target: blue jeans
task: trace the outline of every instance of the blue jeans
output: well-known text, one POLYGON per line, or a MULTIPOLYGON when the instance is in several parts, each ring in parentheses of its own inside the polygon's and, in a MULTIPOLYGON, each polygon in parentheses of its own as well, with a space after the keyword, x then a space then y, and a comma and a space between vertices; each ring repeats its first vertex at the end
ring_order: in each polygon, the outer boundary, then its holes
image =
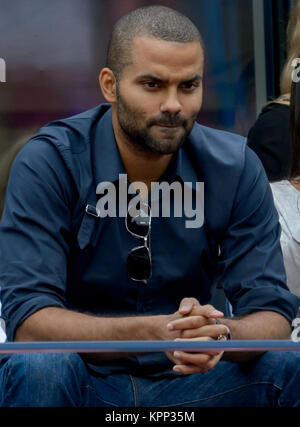
POLYGON ((144 377, 126 374, 113 374, 105 376, 91 375, 79 354, 64 353, 54 354, 49 353, 13 354, 0 369, 0 406, 39 406, 43 407, 68 406, 77 406, 126 407, 135 406, 166 407, 170 406, 233 407, 251 407, 300 406, 300 352, 267 352, 251 363, 241 364, 225 361, 219 362, 215 368, 208 372, 188 375, 152 377, 144 377))

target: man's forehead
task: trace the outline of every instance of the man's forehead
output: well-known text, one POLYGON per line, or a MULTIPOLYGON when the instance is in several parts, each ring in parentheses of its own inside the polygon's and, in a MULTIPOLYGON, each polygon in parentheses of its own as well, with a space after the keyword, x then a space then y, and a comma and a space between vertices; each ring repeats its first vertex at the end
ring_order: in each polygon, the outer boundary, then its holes
POLYGON ((133 38, 132 45, 132 54, 144 54, 151 55, 155 57, 167 52, 176 51, 180 55, 187 52, 191 54, 197 52, 199 55, 200 51, 203 57, 203 50, 201 45, 199 41, 195 41, 191 42, 183 43, 172 41, 168 41, 159 39, 149 36, 137 36, 133 38))
POLYGON ((200 71, 203 67, 204 57, 203 51, 200 42, 197 41, 188 43, 171 42, 158 39, 152 37, 140 36, 133 39, 131 55, 131 68, 136 70, 136 72, 142 71, 144 66, 151 67, 153 72, 165 69, 172 72, 181 71, 185 70, 185 74, 194 74, 196 70, 200 71))

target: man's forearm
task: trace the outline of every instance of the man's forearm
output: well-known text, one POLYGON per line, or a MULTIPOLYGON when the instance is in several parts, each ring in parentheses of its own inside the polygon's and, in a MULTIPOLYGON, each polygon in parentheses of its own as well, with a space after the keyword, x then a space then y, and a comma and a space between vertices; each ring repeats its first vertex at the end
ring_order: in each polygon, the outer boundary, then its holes
MULTIPOLYGON (((14 341, 89 341, 134 340, 149 340, 172 339, 176 338, 176 333, 170 333, 167 329, 168 320, 172 317, 168 315, 151 316, 119 317, 102 317, 76 312, 55 307, 46 307, 36 312, 25 320, 16 331, 14 341)), ((129 354, 125 353, 97 353, 97 360, 109 359, 129 356, 129 354)))
MULTIPOLYGON (((291 325, 285 317, 278 313, 270 311, 260 311, 242 317, 232 318, 225 318, 221 319, 221 322, 230 328, 232 339, 243 340, 262 340, 267 339, 271 340, 282 339, 289 339, 291 332, 291 325)), ((262 353, 250 352, 224 352, 223 359, 241 362, 242 361, 246 361, 262 353)))

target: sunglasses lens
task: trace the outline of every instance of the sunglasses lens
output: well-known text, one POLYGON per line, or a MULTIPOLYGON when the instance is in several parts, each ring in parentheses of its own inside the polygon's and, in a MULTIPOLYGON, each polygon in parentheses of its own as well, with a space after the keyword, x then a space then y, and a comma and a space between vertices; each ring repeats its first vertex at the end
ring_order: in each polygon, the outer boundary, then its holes
POLYGON ((127 214, 126 222, 128 230, 133 234, 138 236, 141 237, 145 237, 148 235, 150 226, 150 210, 148 206, 143 205, 142 209, 138 211, 138 215, 135 214, 137 213, 132 211, 134 210, 129 210, 127 214))
POLYGON ((151 263, 149 251, 146 247, 140 247, 132 250, 129 254, 127 258, 127 270, 130 277, 135 280, 148 280, 151 275, 151 263))

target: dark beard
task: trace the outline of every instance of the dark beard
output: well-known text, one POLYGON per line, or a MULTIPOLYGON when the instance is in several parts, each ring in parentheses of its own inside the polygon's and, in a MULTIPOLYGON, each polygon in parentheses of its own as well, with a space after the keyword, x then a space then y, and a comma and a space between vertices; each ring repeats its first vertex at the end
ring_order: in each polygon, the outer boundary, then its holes
POLYGON ((116 105, 117 109, 117 116, 120 127, 132 145, 134 145, 137 150, 151 152, 158 154, 171 154, 177 152, 183 144, 191 131, 197 116, 198 112, 194 114, 192 118, 188 120, 178 114, 174 115, 167 113, 163 114, 159 117, 150 119, 142 127, 136 119, 138 115, 138 111, 130 108, 124 100, 117 88, 117 101, 116 105), (180 137, 160 139, 153 137, 150 132, 151 125, 166 125, 181 126, 184 130, 183 134, 180 137))

